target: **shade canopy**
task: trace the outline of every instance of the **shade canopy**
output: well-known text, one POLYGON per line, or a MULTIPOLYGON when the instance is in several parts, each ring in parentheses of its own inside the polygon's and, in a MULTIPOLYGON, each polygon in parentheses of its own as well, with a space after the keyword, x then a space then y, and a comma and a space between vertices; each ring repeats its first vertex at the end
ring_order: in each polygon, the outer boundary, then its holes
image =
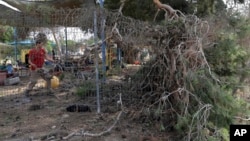
POLYGON ((25 46, 34 45, 35 44, 34 40, 30 40, 26 39, 28 40, 16 41, 9 43, 11 45, 27 45, 25 46))

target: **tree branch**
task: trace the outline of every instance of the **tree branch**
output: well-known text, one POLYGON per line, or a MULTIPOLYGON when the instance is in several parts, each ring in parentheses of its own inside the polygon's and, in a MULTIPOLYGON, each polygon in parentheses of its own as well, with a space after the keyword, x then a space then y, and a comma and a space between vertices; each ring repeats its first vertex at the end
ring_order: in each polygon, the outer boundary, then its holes
POLYGON ((102 132, 98 133, 94 133, 84 132, 84 130, 79 130, 81 131, 74 132, 65 137, 63 137, 63 140, 67 140, 72 137, 75 136, 87 136, 96 137, 101 136, 105 134, 110 132, 115 126, 119 120, 121 115, 122 115, 123 111, 120 111, 114 123, 106 130, 102 132))
MULTIPOLYGON (((165 19, 167 20, 168 17, 170 20, 174 19, 178 20, 179 18, 179 14, 178 16, 177 11, 181 16, 185 17, 185 16, 181 11, 173 9, 170 5, 164 4, 161 3, 160 0, 153 0, 153 1, 158 8, 159 10, 160 9, 165 11, 165 19)), ((158 13, 160 11, 158 10, 156 14, 155 15, 155 19, 158 13)))

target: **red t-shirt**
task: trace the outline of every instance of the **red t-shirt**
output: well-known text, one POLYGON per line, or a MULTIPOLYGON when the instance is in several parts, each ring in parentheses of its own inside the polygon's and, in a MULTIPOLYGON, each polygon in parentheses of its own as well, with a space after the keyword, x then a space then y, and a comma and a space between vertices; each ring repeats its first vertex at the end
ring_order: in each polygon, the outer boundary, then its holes
MULTIPOLYGON (((45 55, 46 53, 44 49, 42 48, 38 49, 34 48, 33 50, 32 48, 29 52, 29 58, 33 64, 34 64, 38 67, 36 68, 42 68, 45 60, 45 55)), ((36 69, 32 66, 31 65, 31 70, 35 70, 36 69)))

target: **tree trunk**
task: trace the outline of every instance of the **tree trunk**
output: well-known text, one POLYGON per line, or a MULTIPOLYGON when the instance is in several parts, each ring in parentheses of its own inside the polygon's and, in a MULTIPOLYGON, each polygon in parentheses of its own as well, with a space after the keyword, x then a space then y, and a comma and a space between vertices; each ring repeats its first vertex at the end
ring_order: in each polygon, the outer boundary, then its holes
POLYGON ((52 27, 51 29, 52 33, 55 40, 56 44, 57 45, 60 58, 62 57, 61 45, 59 41, 58 41, 56 36, 55 33, 54 29, 52 27))
POLYGON ((176 12, 176 10, 171 7, 171 6, 166 4, 162 4, 159 0, 153 0, 153 1, 156 5, 158 8, 159 9, 166 11, 165 12, 165 19, 169 18, 170 19, 172 20, 173 18, 178 19, 179 17, 176 12))

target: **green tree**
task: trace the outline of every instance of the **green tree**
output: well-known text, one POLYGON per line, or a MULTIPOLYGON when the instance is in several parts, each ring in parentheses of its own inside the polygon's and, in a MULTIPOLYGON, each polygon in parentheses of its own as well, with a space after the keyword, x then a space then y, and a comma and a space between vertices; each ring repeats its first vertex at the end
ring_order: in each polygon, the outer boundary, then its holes
MULTIPOLYGON (((123 10, 124 11, 122 11, 125 16, 128 16, 137 19, 145 21, 146 20, 152 21, 155 13, 157 9, 156 8, 154 5, 152 0, 127 0, 125 3, 123 10), (134 10, 131 10, 132 9, 134 10)), ((118 0, 105 0, 105 7, 111 10, 118 10, 120 6, 120 1, 118 0)))
POLYGON ((14 31, 13 27, 7 26, 0 26, 0 41, 3 42, 9 42, 13 40, 14 38, 14 31))
POLYGON ((240 16, 240 14, 236 13, 227 17, 227 18, 224 24, 220 18, 221 24, 228 25, 223 27, 225 28, 219 31, 216 35, 216 43, 213 48, 209 48, 205 50, 207 59, 212 68, 214 72, 226 82, 223 86, 229 90, 232 90, 233 95, 240 86, 246 85, 245 80, 249 77, 250 71, 248 65, 250 55, 249 52, 249 47, 250 25, 250 21, 244 17, 240 16))
POLYGON ((46 49, 48 52, 49 53, 53 52, 52 51, 55 47, 55 43, 49 40, 46 45, 46 49))
POLYGON ((76 44, 77 44, 75 41, 71 40, 67 40, 67 50, 70 51, 75 52, 77 48, 76 44))
MULTIPOLYGON (((152 21, 156 12, 157 12, 157 9, 153 2, 153 0, 127 0, 123 9, 123 11, 122 11, 125 16, 128 16, 137 19, 145 21, 152 21), (134 10, 131 10, 132 9, 134 10)), ((186 0, 161 0, 162 3, 165 3, 171 5, 172 7, 181 11, 184 13, 192 13, 191 7, 188 6, 190 6, 186 0)), ((120 1, 118 0, 105 0, 105 7, 108 9, 115 10, 119 9, 120 3, 120 1)), ((159 17, 161 17, 161 18, 157 20, 163 20, 165 16, 161 16, 165 13, 163 12, 161 12, 159 17)))
MULTIPOLYGON (((167 4, 174 8, 174 9, 179 10, 183 13, 186 14, 192 14, 196 11, 194 10, 197 9, 197 15, 201 16, 205 16, 215 14, 219 11, 220 12, 225 11, 226 7, 226 6, 223 1, 224 0, 200 0, 196 3, 195 3, 191 0, 188 1, 184 0, 161 0, 162 3, 167 4)), ((156 6, 153 4, 153 0, 127 0, 124 7, 122 13, 126 16, 128 16, 137 19, 147 21, 152 21, 157 10, 156 6)), ((121 4, 119 0, 105 0, 105 7, 108 9, 113 10, 117 10, 121 4)), ((161 11, 158 16, 157 21, 160 21, 164 19, 164 13, 165 12, 161 11)))

